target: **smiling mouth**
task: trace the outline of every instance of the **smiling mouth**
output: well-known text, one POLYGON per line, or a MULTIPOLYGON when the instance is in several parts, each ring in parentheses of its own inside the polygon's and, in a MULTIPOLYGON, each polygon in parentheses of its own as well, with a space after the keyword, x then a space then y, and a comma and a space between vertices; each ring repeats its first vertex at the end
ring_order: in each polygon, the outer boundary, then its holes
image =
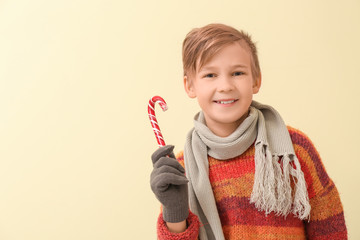
POLYGON ((224 105, 233 103, 239 100, 237 99, 233 99, 231 100, 223 100, 213 101, 216 103, 220 104, 224 104, 224 105))

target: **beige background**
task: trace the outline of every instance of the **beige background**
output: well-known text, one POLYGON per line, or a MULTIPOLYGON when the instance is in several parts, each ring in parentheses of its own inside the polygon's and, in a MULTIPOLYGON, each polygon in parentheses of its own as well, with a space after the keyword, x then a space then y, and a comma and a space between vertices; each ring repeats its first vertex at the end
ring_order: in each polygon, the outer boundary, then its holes
POLYGON ((182 81, 181 44, 187 32, 193 28, 214 22, 221 22, 250 32, 258 45, 263 77, 263 86, 255 100, 275 106, 288 124, 305 132, 313 141, 321 155, 327 171, 338 187, 343 202, 350 239, 360 239, 360 231, 357 218, 360 214, 359 174, 360 96, 359 64, 360 60, 360 0, 327 1, 208 1, 147 1, 85 0, 53 1, 39 0, 0 1, 0 240, 88 239, 155 239, 155 224, 160 205, 149 188, 149 176, 152 169, 150 155, 158 147, 147 116, 147 102, 152 95, 161 95, 168 102, 169 110, 164 114, 157 105, 157 114, 166 142, 176 145, 176 150, 182 150, 186 133, 192 126, 192 117, 199 109, 195 100, 188 99, 183 90, 182 81))

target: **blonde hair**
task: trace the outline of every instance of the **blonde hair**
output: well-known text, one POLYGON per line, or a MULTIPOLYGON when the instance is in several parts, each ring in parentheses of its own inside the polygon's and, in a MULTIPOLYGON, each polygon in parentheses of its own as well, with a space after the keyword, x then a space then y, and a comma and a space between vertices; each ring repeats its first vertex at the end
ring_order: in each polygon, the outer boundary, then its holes
POLYGON ((224 47, 232 43, 237 42, 241 43, 245 42, 251 53, 251 70, 254 79, 257 79, 261 73, 257 53, 257 49, 254 42, 251 39, 250 35, 244 32, 223 24, 210 24, 203 27, 194 29, 189 32, 183 42, 182 54, 184 75, 187 76, 194 73, 210 60, 214 55, 224 47))

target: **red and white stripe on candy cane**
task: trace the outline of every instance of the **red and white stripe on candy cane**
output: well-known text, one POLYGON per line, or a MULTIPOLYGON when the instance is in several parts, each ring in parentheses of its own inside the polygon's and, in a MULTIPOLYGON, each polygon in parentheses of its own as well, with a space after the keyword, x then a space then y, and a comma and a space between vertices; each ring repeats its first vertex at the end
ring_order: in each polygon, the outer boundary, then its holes
POLYGON ((151 124, 157 140, 159 147, 165 146, 165 142, 163 138, 162 134, 155 115, 155 104, 158 103, 164 112, 165 111, 168 109, 165 101, 162 97, 158 96, 154 96, 149 100, 148 109, 148 113, 150 121, 151 124))

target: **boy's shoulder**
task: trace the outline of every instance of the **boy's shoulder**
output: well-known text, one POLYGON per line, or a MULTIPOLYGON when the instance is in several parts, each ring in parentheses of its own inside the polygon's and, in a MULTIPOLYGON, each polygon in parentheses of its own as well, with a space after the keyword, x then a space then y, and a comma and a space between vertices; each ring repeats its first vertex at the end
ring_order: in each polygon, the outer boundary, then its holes
POLYGON ((288 126, 286 126, 289 132, 290 136, 295 138, 298 137, 303 137, 308 138, 306 134, 302 131, 297 128, 287 125, 288 126))
POLYGON ((287 125, 287 128, 289 132, 290 136, 291 139, 294 146, 295 147, 300 147, 307 151, 316 151, 315 147, 311 139, 302 131, 296 128, 287 125))
POLYGON ((309 197, 310 199, 317 195, 330 184, 332 183, 323 163, 320 155, 318 151, 313 143, 307 135, 301 131, 293 127, 287 126, 294 148, 295 153, 300 163, 308 188, 309 197))

